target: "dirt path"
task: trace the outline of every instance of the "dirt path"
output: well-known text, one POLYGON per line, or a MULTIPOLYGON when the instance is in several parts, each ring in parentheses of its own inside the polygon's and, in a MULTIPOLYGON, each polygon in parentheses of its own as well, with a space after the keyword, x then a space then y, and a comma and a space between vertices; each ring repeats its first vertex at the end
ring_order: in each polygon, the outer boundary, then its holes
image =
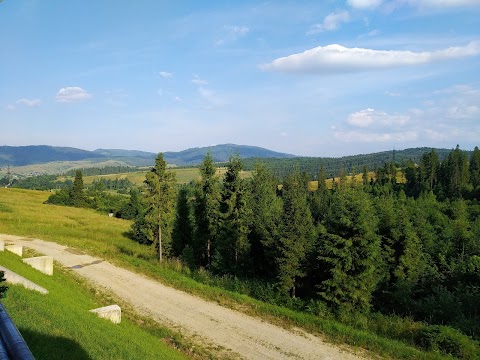
POLYGON ((218 305, 163 285, 146 277, 118 267, 109 263, 55 243, 40 240, 0 234, 0 239, 8 243, 22 245, 43 254, 51 256, 64 266, 72 269, 87 279, 109 290, 128 303, 138 312, 175 328, 187 336, 198 338, 204 343, 219 346, 229 350, 231 354, 238 354, 243 359, 359 359, 360 357, 339 349, 312 335, 302 332, 291 332, 258 319, 218 305))

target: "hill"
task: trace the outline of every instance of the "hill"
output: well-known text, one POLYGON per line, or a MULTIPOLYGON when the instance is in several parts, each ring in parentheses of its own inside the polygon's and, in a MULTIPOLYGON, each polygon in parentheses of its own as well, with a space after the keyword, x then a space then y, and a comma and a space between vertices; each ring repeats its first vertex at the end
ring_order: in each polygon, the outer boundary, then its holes
POLYGON ((38 146, 21 146, 17 147, 13 146, 0 146, 0 166, 20 166, 58 161, 76 161, 88 159, 93 159, 104 158, 106 157, 98 153, 80 149, 68 147, 58 147, 43 145, 38 146))
MULTIPOLYGON (((82 161, 84 167, 97 167, 98 163, 112 161, 117 165, 130 166, 150 166, 154 164, 156 153, 135 150, 113 149, 98 149, 94 151, 89 151, 75 148, 65 147, 58 147, 42 145, 40 146, 0 146, 0 167, 10 166, 17 167, 30 165, 45 164, 55 162, 57 163, 62 162, 61 167, 65 169, 65 162, 75 162, 82 161)), ((251 157, 262 158, 291 158, 295 156, 293 155, 275 152, 270 150, 258 147, 232 144, 226 144, 214 146, 188 149, 178 152, 164 152, 164 157, 167 163, 178 166, 190 166, 197 165, 201 162, 208 151, 211 152, 216 162, 223 162, 228 161, 230 154, 238 153, 241 158, 247 158, 251 157)))
POLYGON ((264 148, 253 146, 229 144, 223 144, 214 146, 188 149, 178 152, 165 152, 164 155, 165 160, 170 164, 174 164, 180 166, 188 166, 197 165, 201 163, 207 151, 211 153, 215 162, 224 162, 228 161, 230 155, 234 155, 237 153, 242 159, 251 158, 281 158, 279 159, 288 158, 293 158, 296 156, 290 154, 275 152, 264 148))

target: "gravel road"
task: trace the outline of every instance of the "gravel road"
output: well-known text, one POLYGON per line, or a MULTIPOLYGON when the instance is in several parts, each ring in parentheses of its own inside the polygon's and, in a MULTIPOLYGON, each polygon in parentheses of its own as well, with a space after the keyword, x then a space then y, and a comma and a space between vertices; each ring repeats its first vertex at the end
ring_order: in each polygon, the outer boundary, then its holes
POLYGON ((176 329, 186 336, 206 344, 227 350, 229 356, 247 359, 343 359, 347 360, 365 358, 325 342, 317 337, 299 330, 289 331, 261 320, 204 300, 189 294, 163 285, 156 281, 67 247, 51 242, 9 235, 0 235, 0 239, 6 243, 22 245, 53 258, 64 266, 73 270, 91 282, 114 293, 118 297, 127 302, 139 313, 176 329))

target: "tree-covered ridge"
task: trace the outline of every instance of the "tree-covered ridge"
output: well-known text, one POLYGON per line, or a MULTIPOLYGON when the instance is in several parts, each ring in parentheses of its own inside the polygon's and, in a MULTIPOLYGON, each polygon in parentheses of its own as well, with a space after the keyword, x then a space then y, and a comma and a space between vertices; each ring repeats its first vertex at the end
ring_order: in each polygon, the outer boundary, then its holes
MULTIPOLYGON (((316 191, 308 191, 310 176, 297 170, 293 171, 283 179, 281 188, 273 173, 259 163, 252 179, 242 179, 238 176, 243 160, 231 156, 222 184, 214 177, 215 171, 211 155, 206 156, 201 166, 201 181, 182 188, 178 194, 176 214, 169 243, 164 246, 167 256, 181 258, 192 268, 206 268, 210 273, 256 283, 250 294, 271 302, 321 313, 329 312, 341 318, 354 317, 358 314, 376 314, 409 316, 432 325, 418 325, 417 329, 404 330, 401 336, 421 347, 443 351, 462 358, 479 358, 478 343, 471 342, 457 331, 440 325, 448 325, 480 340, 480 315, 478 305, 480 296, 480 187, 478 180, 480 152, 477 147, 470 155, 456 147, 441 161, 435 150, 424 152, 417 164, 410 160, 404 171, 405 183, 397 183, 397 168, 392 162, 377 170, 377 179, 347 180, 345 174, 339 176, 331 189, 325 187, 325 169, 319 168, 315 177, 323 179, 316 191)), ((143 243, 157 244, 156 233, 144 229, 155 229, 160 214, 150 217, 139 211, 132 228, 134 238, 143 243)), ((154 197, 149 189, 143 197, 144 206, 152 211, 154 197)))
POLYGON ((117 165, 119 166, 90 167, 88 168, 73 169, 65 172, 64 176, 75 176, 76 171, 79 170, 82 172, 83 176, 107 175, 112 174, 126 173, 139 171, 139 167, 125 166, 117 165))
MULTIPOLYGON (((254 170, 257 162, 261 162, 274 174, 279 178, 282 179, 294 169, 307 173, 310 178, 317 180, 318 171, 322 165, 324 167, 327 178, 331 178, 338 177, 342 171, 347 173, 358 172, 362 170, 365 166, 371 171, 381 167, 388 162, 393 162, 403 167, 408 160, 418 164, 424 153, 433 149, 431 148, 411 148, 412 149, 386 151, 375 153, 346 156, 337 158, 329 157, 299 157, 283 159, 266 159, 250 158, 244 160, 244 170, 254 170)), ((440 161, 445 159, 452 150, 446 149, 434 149, 437 154, 440 161)), ((467 155, 471 153, 466 151, 467 155)))
POLYGON ((232 155, 237 154, 241 159, 252 158, 291 158, 295 157, 294 155, 272 151, 261 147, 253 146, 230 144, 222 144, 213 146, 189 149, 178 152, 164 152, 164 158, 168 163, 180 166, 186 166, 199 165, 202 161, 208 152, 212 157, 214 162, 227 162, 232 155))
POLYGON ((104 158, 103 155, 90 151, 68 147, 57 147, 42 145, 38 146, 0 146, 0 166, 19 166, 57 161, 75 161, 87 159, 104 158))

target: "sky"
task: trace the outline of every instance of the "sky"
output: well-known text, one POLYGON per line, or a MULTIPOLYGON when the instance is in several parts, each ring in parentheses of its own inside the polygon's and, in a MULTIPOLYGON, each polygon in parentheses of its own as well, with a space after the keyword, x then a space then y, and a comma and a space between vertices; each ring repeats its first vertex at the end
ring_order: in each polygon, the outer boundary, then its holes
POLYGON ((0 145, 47 145, 75 147, 90 150, 101 148, 133 149, 155 152, 172 151, 229 143, 257 146, 302 156, 339 156, 415 147, 472 148, 480 144, 480 0, 215 1, 107 0, 60 1, 46 0, 0 0, 0 145))

